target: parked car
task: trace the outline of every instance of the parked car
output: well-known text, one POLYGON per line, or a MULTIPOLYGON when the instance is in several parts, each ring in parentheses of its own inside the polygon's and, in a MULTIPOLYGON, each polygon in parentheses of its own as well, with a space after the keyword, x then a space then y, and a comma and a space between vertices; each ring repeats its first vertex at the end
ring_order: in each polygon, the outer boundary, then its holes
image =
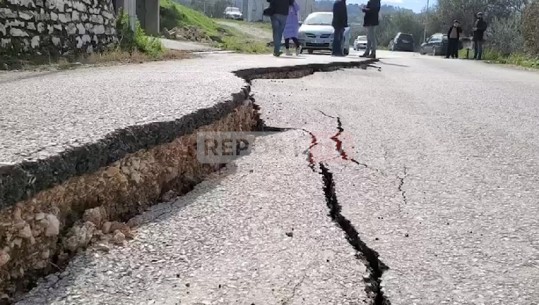
MULTIPOLYGON (((421 45, 420 50, 420 54, 424 55, 426 54, 430 54, 434 56, 439 55, 446 55, 448 42, 448 38, 446 34, 438 33, 431 36, 421 45)), ((463 42, 459 40, 459 50, 463 49, 463 42)))
POLYGON ((399 32, 390 42, 388 48, 391 51, 404 51, 413 52, 415 47, 415 44, 414 39, 412 34, 403 33, 399 32))
MULTIPOLYGON (((303 50, 307 50, 310 55, 316 50, 332 50, 332 47, 334 30, 332 26, 333 12, 315 12, 310 14, 309 14, 300 27, 298 36, 303 50)), ((343 54, 348 55, 350 47, 350 27, 345 28, 343 47, 343 54)))
POLYGON ((354 50, 366 49, 367 45, 367 37, 363 35, 359 35, 354 41, 353 46, 354 50))
POLYGON ((243 15, 238 7, 227 7, 224 12, 224 15, 225 19, 242 20, 243 20, 243 15))

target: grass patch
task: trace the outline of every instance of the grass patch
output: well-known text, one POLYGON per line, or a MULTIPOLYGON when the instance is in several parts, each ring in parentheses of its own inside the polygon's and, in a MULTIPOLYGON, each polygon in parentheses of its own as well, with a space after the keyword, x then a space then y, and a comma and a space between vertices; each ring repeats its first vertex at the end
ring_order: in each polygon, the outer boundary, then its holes
MULTIPOLYGON (((485 49, 483 55, 483 59, 487 62, 498 64, 505 64, 518 66, 522 67, 527 68, 539 69, 539 56, 533 56, 526 54, 516 54, 504 55, 489 49, 485 49)), ((459 51, 459 58, 466 58, 466 49, 464 49, 459 51)), ((473 58, 474 53, 473 49, 470 51, 469 58, 473 58)))
POLYGON ((225 49, 242 53, 259 54, 265 53, 269 53, 271 49, 267 45, 267 43, 262 42, 251 39, 233 30, 227 30, 230 32, 235 34, 225 35, 222 39, 221 47, 225 49))
POLYGON ((146 35, 139 22, 136 22, 134 32, 131 28, 129 22, 129 16, 122 12, 117 21, 116 26, 119 41, 118 46, 118 50, 127 52, 131 54, 135 51, 145 54, 153 58, 159 58, 164 52, 164 47, 159 39, 146 35))
MULTIPOLYGON (((229 50, 241 53, 249 53, 254 54, 267 53, 271 52, 264 42, 258 41, 236 30, 219 25, 215 20, 197 11, 180 4, 172 0, 161 0, 160 3, 161 24, 160 22, 161 29, 165 29, 170 30, 174 28, 196 28, 202 37, 200 37, 202 42, 206 36, 211 40, 211 44, 222 49, 229 50)), ((265 29, 269 26, 263 23, 252 23, 259 27, 265 29)), ((241 23, 241 21, 236 22, 241 23)))
POLYGON ((170 0, 160 0, 160 25, 161 29, 167 28, 169 30, 175 27, 196 27, 202 30, 205 34, 211 38, 213 36, 221 36, 223 31, 215 21, 203 14, 197 11, 170 0))

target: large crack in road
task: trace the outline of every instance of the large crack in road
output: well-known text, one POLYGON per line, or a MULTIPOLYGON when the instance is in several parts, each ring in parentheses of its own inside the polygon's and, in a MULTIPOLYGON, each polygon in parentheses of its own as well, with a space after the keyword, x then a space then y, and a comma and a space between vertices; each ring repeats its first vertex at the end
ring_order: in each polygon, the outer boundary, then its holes
MULTIPOLYGON (((381 287, 382 277, 385 271, 389 270, 388 266, 380 260, 378 252, 371 248, 363 241, 354 225, 342 213, 342 207, 338 201, 334 177, 334 174, 329 170, 329 165, 323 162, 317 162, 312 149, 319 144, 319 140, 314 133, 306 129, 266 126, 263 120, 261 120, 262 129, 268 131, 273 131, 282 132, 290 130, 300 130, 308 134, 311 138, 310 145, 305 151, 309 168, 315 172, 319 173, 322 179, 323 184, 322 188, 327 206, 329 210, 329 216, 332 220, 343 232, 349 244, 353 247, 356 252, 356 258, 361 260, 366 266, 369 273, 368 277, 364 278, 365 284, 365 291, 367 295, 372 301, 372 305, 390 305, 391 302, 383 292, 381 287)), ((322 115, 337 120, 337 133, 328 138, 335 143, 335 150, 341 159, 355 164, 364 168, 368 168, 380 173, 381 171, 377 169, 373 169, 366 164, 360 162, 355 159, 350 157, 344 148, 344 144, 341 136, 344 131, 343 125, 340 117, 336 116, 332 116, 320 110, 318 110, 322 115)), ((280 74, 275 78, 288 78, 287 75, 280 74)), ((246 79, 252 90, 252 79, 246 79)), ((359 67, 363 69, 375 66, 369 65, 359 67)), ((318 71, 313 71, 301 77, 313 74, 318 71)), ((253 94, 250 99, 256 104, 253 94)), ((295 74, 293 78, 299 78, 295 74)), ((261 108, 257 103, 257 109, 261 108)))

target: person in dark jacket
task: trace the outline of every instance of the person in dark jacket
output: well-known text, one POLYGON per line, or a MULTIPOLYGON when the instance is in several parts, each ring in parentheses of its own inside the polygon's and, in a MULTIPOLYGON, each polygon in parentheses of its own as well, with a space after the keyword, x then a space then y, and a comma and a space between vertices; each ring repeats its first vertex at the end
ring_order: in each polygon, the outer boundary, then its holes
POLYGON ((446 54, 446 58, 458 58, 460 35, 462 33, 462 29, 458 20, 454 20, 452 25, 449 29, 447 36, 448 38, 448 42, 446 54))
POLYGON ((474 24, 473 31, 474 53, 474 59, 479 60, 483 59, 482 58, 483 48, 484 34, 487 28, 487 24, 483 19, 483 13, 479 11, 476 15, 476 20, 474 24))
POLYGON ((348 18, 347 11, 346 0, 336 0, 333 6, 333 16, 332 25, 334 29, 334 33, 332 49, 332 56, 344 56, 343 50, 344 36, 345 29, 348 25, 348 18))
POLYGON ((365 57, 376 58, 377 41, 375 28, 379 25, 379 14, 381 5, 380 0, 369 0, 366 6, 361 9, 364 13, 364 26, 367 30, 367 46, 365 52, 361 57, 365 57))
POLYGON ((289 7, 294 4, 294 0, 267 0, 269 3, 269 7, 264 10, 264 16, 270 16, 271 20, 273 35, 274 50, 273 55, 278 57, 282 54, 281 49, 281 45, 283 33, 286 23, 289 11, 289 7))

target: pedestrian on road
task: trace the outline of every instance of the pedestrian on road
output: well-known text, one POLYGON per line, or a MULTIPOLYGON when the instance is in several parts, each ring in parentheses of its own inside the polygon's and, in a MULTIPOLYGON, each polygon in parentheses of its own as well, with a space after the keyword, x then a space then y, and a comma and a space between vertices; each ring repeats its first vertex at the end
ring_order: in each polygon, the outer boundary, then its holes
POLYGON ((479 11, 476 15, 476 20, 474 24, 473 31, 474 53, 474 59, 479 60, 483 59, 482 58, 483 52, 483 48, 484 34, 487 28, 487 24, 483 19, 483 13, 479 11))
POLYGON ((449 29, 447 36, 448 34, 448 42, 446 54, 446 58, 458 58, 460 35, 462 33, 462 29, 458 20, 454 20, 452 25, 449 29))
POLYGON ((292 39, 295 44, 296 48, 296 53, 295 51, 296 56, 299 56, 301 50, 300 45, 298 38, 299 24, 299 14, 300 8, 296 1, 294 0, 292 5, 289 6, 289 11, 283 35, 285 39, 286 55, 290 56, 292 55, 289 48, 290 44, 290 39, 292 39))
POLYGON ((343 50, 344 36, 344 32, 346 27, 348 27, 348 18, 347 11, 346 0, 336 0, 333 6, 333 16, 332 25, 334 29, 332 52, 332 56, 344 56, 343 50))
POLYGON ((366 6, 361 9, 364 13, 364 26, 367 30, 367 46, 364 54, 359 57, 363 57, 376 58, 377 43, 376 32, 376 28, 379 24, 379 14, 381 5, 380 0, 369 0, 366 6))
POLYGON ((283 33, 286 23, 290 6, 293 4, 294 0, 267 0, 269 3, 269 7, 265 9, 263 14, 266 16, 270 16, 272 26, 273 36, 274 50, 273 55, 278 57, 282 54, 281 49, 281 44, 283 33))

